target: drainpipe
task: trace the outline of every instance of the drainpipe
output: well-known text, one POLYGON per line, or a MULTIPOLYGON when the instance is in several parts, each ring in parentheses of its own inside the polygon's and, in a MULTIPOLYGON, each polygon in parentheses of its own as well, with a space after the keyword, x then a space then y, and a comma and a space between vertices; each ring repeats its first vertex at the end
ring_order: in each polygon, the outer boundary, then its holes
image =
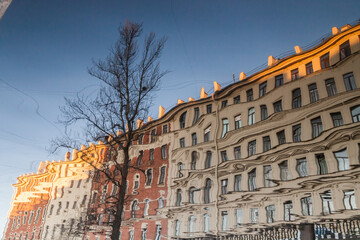
POLYGON ((215 184, 214 184, 216 188, 216 199, 215 203, 216 217, 216 228, 215 232, 217 238, 218 237, 219 227, 218 228, 219 216, 218 204, 219 194, 218 173, 219 156, 217 139, 219 126, 219 120, 218 107, 217 103, 215 99, 215 92, 212 96, 213 103, 215 104, 216 108, 216 117, 215 132, 215 136, 214 140, 216 156, 215 175, 215 184))

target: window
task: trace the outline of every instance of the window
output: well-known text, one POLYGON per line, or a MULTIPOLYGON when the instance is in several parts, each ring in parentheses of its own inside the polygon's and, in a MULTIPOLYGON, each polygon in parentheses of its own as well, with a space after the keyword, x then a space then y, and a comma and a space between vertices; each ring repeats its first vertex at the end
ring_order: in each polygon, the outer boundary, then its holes
POLYGON ((163 134, 169 133, 168 132, 168 125, 163 125, 163 134))
POLYGON ((139 145, 143 144, 143 140, 144 134, 139 134, 138 139, 138 143, 139 145))
POLYGON ((236 227, 240 227, 243 222, 243 210, 241 209, 236 209, 236 213, 235 211, 236 217, 236 227))
POLYGON ((329 53, 325 53, 327 54, 322 55, 320 58, 321 69, 324 69, 329 67, 330 66, 329 61, 329 53))
POLYGON ((340 45, 340 60, 341 60, 351 55, 351 51, 349 41, 348 41, 344 42, 344 43, 340 45))
POLYGON ((207 113, 207 114, 212 113, 212 104, 208 104, 210 105, 206 105, 207 113))
POLYGON ((195 151, 193 151, 191 155, 191 170, 196 170, 197 156, 197 152, 195 151))
POLYGON ((320 117, 316 117, 318 118, 315 118, 311 120, 312 130, 312 138, 315 138, 319 136, 322 132, 322 122, 320 117))
POLYGON ((292 221, 294 220, 294 216, 292 215, 293 211, 293 206, 292 201, 288 201, 284 203, 284 220, 287 221, 292 221))
POLYGON ((149 160, 153 161, 154 159, 154 149, 150 149, 149 154, 149 160))
POLYGON ((181 138, 180 141, 180 148, 184 148, 185 146, 185 138, 181 138))
POLYGON ((188 112, 184 112, 180 117, 180 128, 185 128, 186 117, 186 113, 188 112))
POLYGON ((250 211, 251 219, 251 223, 258 223, 258 216, 259 218, 258 213, 258 208, 251 208, 251 213, 250 211))
POLYGON ((254 100, 253 97, 253 91, 254 90, 250 89, 246 91, 247 97, 247 102, 253 101, 254 100))
POLYGON ((233 104, 239 104, 240 102, 240 96, 239 95, 233 98, 233 104))
POLYGON ((248 173, 248 183, 249 191, 255 191, 256 189, 256 168, 253 169, 253 170, 248 173))
POLYGON ((313 103, 319 100, 319 97, 316 83, 315 83, 308 85, 308 86, 310 98, 310 103, 313 103))
POLYGON ((235 175, 234 180, 234 191, 236 192, 240 192, 241 190, 241 174, 237 175, 235 175))
POLYGON ((167 157, 167 145, 162 145, 161 148, 161 157, 162 159, 166 159, 167 157))
POLYGON ((324 154, 316 154, 315 157, 316 157, 316 161, 318 166, 318 173, 319 175, 323 175, 328 173, 328 170, 324 154))
POLYGON ((344 197, 343 201, 344 203, 345 209, 352 210, 357 209, 356 204, 355 198, 355 194, 354 190, 346 190, 348 191, 344 191, 344 197))
POLYGON ((221 158, 222 162, 224 162, 228 161, 227 152, 225 151, 221 151, 221 158))
POLYGON ((248 112, 248 125, 253 125, 255 122, 255 107, 254 109, 253 107, 249 109, 248 112))
POLYGON ((267 106, 266 105, 262 105, 260 106, 261 110, 261 120, 265 120, 268 116, 267 106))
POLYGON ((272 187, 274 185, 272 179, 272 167, 270 165, 266 165, 265 167, 264 165, 264 186, 267 187, 272 187))
POLYGON ((146 181, 145 185, 148 186, 150 186, 152 181, 152 169, 148 169, 146 172, 146 181))
POLYGON ((275 76, 275 88, 279 87, 283 85, 283 75, 281 74, 282 75, 275 76))
POLYGON ((327 91, 329 97, 331 96, 335 96, 333 95, 337 94, 337 90, 335 82, 333 78, 332 78, 325 80, 325 83, 327 91))
POLYGON ((189 223, 188 230, 190 237, 194 231, 194 226, 195 218, 192 214, 189 218, 189 223))
POLYGON ((223 211, 221 212, 222 224, 222 231, 226 231, 228 228, 228 213, 227 211, 223 211))
POLYGON ((304 177, 308 176, 307 166, 307 162, 306 158, 300 158, 302 159, 297 159, 297 162, 296 169, 300 177, 304 177))
POLYGON ((350 169, 349 162, 348 154, 346 149, 342 149, 342 150, 335 152, 334 151, 334 155, 338 163, 338 167, 339 171, 342 171, 350 169))
POLYGON ((137 173, 134 177, 134 183, 133 190, 135 190, 139 188, 139 184, 140 178, 138 174, 137 173))
POLYGON ((286 160, 284 161, 283 162, 279 164, 280 172, 280 178, 283 182, 284 181, 290 180, 290 173, 288 167, 288 161, 286 160))
POLYGON ((261 97, 265 95, 266 94, 267 82, 267 81, 264 82, 259 85, 259 97, 261 97))
POLYGON ((265 152, 271 150, 271 141, 269 136, 265 136, 264 138, 263 136, 263 152, 265 152))
POLYGON ((144 216, 147 216, 148 215, 149 207, 149 199, 146 199, 145 202, 144 212, 144 216))
POLYGON ((225 108, 227 105, 228 101, 227 100, 223 100, 221 104, 221 108, 225 108))
POLYGON ((137 159, 137 166, 141 166, 143 157, 143 151, 141 151, 140 150, 139 155, 137 159))
POLYGON ((210 203, 210 195, 211 185, 211 181, 210 179, 206 179, 204 191, 204 202, 205 204, 210 203))
POLYGON ((338 127, 343 125, 343 121, 342 117, 341 112, 335 112, 337 113, 332 113, 330 114, 333 122, 334 127, 338 127))
POLYGON ((305 198, 301 198, 301 202, 302 214, 305 216, 313 215, 313 212, 312 201, 311 197, 303 197, 305 198))
POLYGON ((298 68, 291 70, 291 80, 293 81, 299 79, 299 73, 298 68))
POLYGON ((156 233, 155 240, 160 240, 161 238, 161 229, 162 229, 161 225, 157 224, 156 225, 156 233))
POLYGON ((175 220, 175 225, 174 223, 175 228, 174 231, 175 229, 174 233, 175 231, 175 236, 179 236, 180 230, 180 221, 179 220, 175 220))
POLYGON ((205 214, 203 215, 204 227, 204 232, 209 232, 210 220, 209 214, 205 214))
POLYGON ((228 119, 224 118, 226 119, 222 119, 222 123, 223 127, 222 135, 221 136, 222 138, 225 137, 226 133, 229 132, 229 123, 228 119))
POLYGON ((273 104, 275 114, 277 112, 281 112, 282 110, 282 100, 280 100, 278 101, 274 103, 273 104))
POLYGON ((163 198, 159 198, 158 201, 158 208, 160 209, 164 207, 164 202, 163 198))
POLYGON ((160 169, 159 184, 164 184, 165 180, 166 166, 162 166, 160 169))
POLYGON ((116 196, 116 195, 118 191, 118 186, 114 184, 113 183, 112 189, 111 196, 116 196))
POLYGON ((197 107, 195 108, 194 109, 194 116, 193 125, 194 125, 198 122, 200 114, 199 108, 197 107))
POLYGON ((221 180, 221 194, 227 194, 228 193, 227 189, 228 183, 228 179, 225 179, 221 180))
POLYGON ((325 191, 324 193, 320 194, 320 196, 322 200, 322 204, 323 214, 326 215, 330 214, 334 212, 334 208, 331 193, 331 191, 325 191))
POLYGON ((210 168, 211 166, 211 161, 212 155, 211 151, 207 151, 206 154, 205 165, 205 169, 210 168))
POLYGON ((211 126, 207 127, 204 131, 204 142, 208 142, 210 139, 211 126))
POLYGON ((301 142, 301 124, 297 124, 297 125, 292 126, 293 140, 293 142, 301 142))
POLYGON ((234 117, 236 118, 234 118, 235 124, 235 129, 237 129, 241 128, 242 124, 241 123, 241 114, 234 117))
POLYGON ((196 145, 197 143, 197 137, 196 133, 192 133, 192 146, 196 145))
POLYGON ((354 123, 356 122, 360 122, 360 105, 356 105, 358 106, 355 106, 351 108, 350 107, 352 118, 354 123))
POLYGON ((146 228, 142 228, 141 233, 141 240, 146 240, 147 236, 147 228, 145 227, 146 228))
POLYGON ((275 222, 275 206, 273 205, 269 205, 271 206, 268 206, 265 208, 266 210, 267 223, 271 223, 275 222))
POLYGON ((132 205, 131 208, 131 216, 132 218, 136 218, 136 214, 137 204, 138 204, 137 200, 135 200, 132 205))
POLYGON ((298 88, 292 91, 292 107, 293 109, 300 108, 302 105, 301 94, 301 90, 302 89, 298 88))
POLYGON ((343 76, 343 77, 345 85, 347 91, 353 90, 357 88, 353 74, 354 73, 349 73, 344 75, 343 76))
POLYGON ((181 189, 177 189, 176 196, 176 206, 180 206, 182 201, 182 193, 181 189))
POLYGON ((241 147, 239 146, 235 147, 234 148, 234 158, 237 160, 241 159, 241 147))
POLYGON ((183 177, 183 175, 181 171, 183 170, 183 165, 180 161, 180 163, 178 163, 178 176, 179 178, 183 177))
POLYGON ((305 65, 306 69, 306 74, 308 75, 312 73, 313 73, 313 67, 312 62, 310 62, 305 65))
POLYGON ((129 240, 134 240, 134 232, 135 231, 131 230, 129 232, 129 240))
POLYGON ((279 145, 284 144, 286 143, 285 132, 284 130, 280 131, 276 133, 277 134, 278 142, 279 145))
POLYGON ((196 203, 195 202, 194 197, 196 189, 195 187, 191 187, 189 190, 189 202, 192 204, 196 203))
POLYGON ((252 156, 252 155, 256 154, 256 140, 252 140, 254 141, 250 141, 248 144, 248 156, 252 156))
POLYGON ((153 129, 151 132, 151 143, 155 142, 156 133, 156 129, 153 129))

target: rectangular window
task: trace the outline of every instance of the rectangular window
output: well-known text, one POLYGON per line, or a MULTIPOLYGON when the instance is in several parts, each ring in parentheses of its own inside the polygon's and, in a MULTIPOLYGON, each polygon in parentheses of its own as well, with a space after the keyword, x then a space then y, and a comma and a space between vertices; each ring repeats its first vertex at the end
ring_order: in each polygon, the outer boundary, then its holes
POLYGON ((139 155, 137 159, 137 166, 141 166, 143 157, 143 151, 139 151, 139 155))
POLYGON ((293 206, 292 201, 288 201, 284 203, 284 220, 287 221, 292 221, 294 220, 293 211, 293 206))
POLYGON ((360 105, 356 105, 358 106, 351 107, 350 109, 352 117, 354 123, 359 122, 360 122, 360 105))
POLYGON ((260 106, 261 110, 261 119, 262 121, 266 119, 268 116, 267 106, 266 105, 262 105, 260 106))
POLYGON ((181 138, 180 141, 180 147, 183 148, 185 147, 185 138, 181 138))
POLYGON ((354 190, 346 190, 348 191, 344 191, 344 197, 343 201, 344 203, 345 209, 350 210, 352 210, 357 209, 356 204, 355 198, 355 194, 354 190))
POLYGON ((210 139, 211 126, 207 127, 204 131, 204 142, 208 142, 210 139))
POLYGON ((256 140, 252 140, 254 141, 250 141, 248 144, 248 156, 252 156, 252 155, 256 154, 256 140))
POLYGON ((327 164, 325 158, 324 154, 317 154, 315 155, 318 167, 318 174, 321 175, 327 174, 328 172, 327 164))
POLYGON ((221 108, 225 108, 227 105, 228 101, 227 100, 223 100, 225 101, 222 101, 221 106, 221 108))
POLYGON ((208 104, 210 105, 206 105, 207 113, 207 114, 212 113, 212 104, 208 104))
POLYGON ((333 122, 334 127, 338 127, 343 125, 343 121, 342 117, 341 112, 335 112, 337 113, 332 113, 330 114, 333 122))
POLYGON ((275 76, 275 88, 279 87, 283 85, 283 75, 281 74, 282 75, 275 76))
POLYGON ((312 138, 315 138, 319 136, 322 132, 323 128, 322 129, 322 124, 321 117, 316 117, 318 118, 315 118, 311 120, 312 130, 312 138))
POLYGON ((319 96, 317 87, 316 83, 315 83, 308 85, 308 86, 310 98, 310 103, 313 103, 319 100, 319 96))
POLYGON ((192 146, 195 146, 197 143, 197 137, 196 133, 192 133, 192 146))
POLYGON ((166 168, 166 166, 162 166, 160 169, 159 184, 164 184, 165 180, 166 168))
POLYGON ((270 165, 266 165, 265 167, 264 165, 264 186, 267 187, 271 187, 273 186, 272 175, 272 167, 270 165))
POLYGON ((322 201, 322 205, 323 213, 324 215, 328 215, 334 212, 334 208, 331 193, 331 191, 325 191, 324 193, 320 194, 322 201))
POLYGON ((223 119, 222 120, 223 129, 222 133, 221 138, 224 138, 227 132, 229 132, 229 122, 227 118, 223 119))
POLYGON ((163 134, 169 133, 168 132, 168 125, 164 125, 163 128, 163 134))
POLYGON ((241 159, 241 147, 239 146, 235 147, 234 148, 234 158, 237 160, 241 159))
POLYGON ((349 160, 346 148, 341 150, 333 153, 338 163, 338 167, 339 171, 342 171, 350 169, 349 160))
POLYGON ((149 160, 152 161, 154 160, 154 149, 150 149, 149 154, 149 160))
POLYGON ((235 129, 237 129, 241 128, 242 125, 241 120, 241 115, 242 114, 238 115, 234 118, 235 124, 235 129))
POLYGON ((228 183, 228 179, 225 179, 221 180, 221 194, 227 194, 228 193, 227 189, 228 183))
POLYGON ((307 162, 306 158, 300 158, 302 159, 297 159, 297 164, 296 169, 300 177, 304 177, 308 176, 307 166, 307 162))
POLYGON ((298 125, 292 126, 293 138, 293 142, 301 142, 301 124, 296 124, 298 125))
POLYGON ((275 207, 274 205, 270 205, 270 206, 265 207, 266 211, 267 223, 271 223, 275 222, 275 207))
POLYGON ((233 104, 239 104, 240 102, 240 95, 239 95, 233 98, 233 104))
POLYGON ((274 103, 273 104, 275 114, 277 112, 281 112, 282 110, 282 100, 280 100, 278 101, 274 103))
POLYGON ((280 131, 276 133, 277 134, 278 142, 279 145, 284 144, 286 143, 285 132, 284 130, 280 131))
POLYGON ((151 132, 151 143, 155 142, 156 133, 156 129, 153 129, 151 132))
POLYGON ((349 41, 348 41, 344 42, 344 43, 340 45, 340 60, 341 60, 351 55, 351 51, 349 41))
POLYGON ((262 83, 259 85, 259 97, 261 97, 265 95, 266 93, 267 83, 266 81, 262 83))
POLYGON ((291 80, 293 81, 299 79, 299 72, 297 67, 296 69, 292 70, 291 73, 291 80))
POLYGON ((255 108, 253 107, 249 109, 248 112, 248 125, 256 124, 255 123, 255 108))
POLYGON ((226 231, 228 228, 228 213, 227 211, 223 211, 221 212, 222 222, 222 231, 226 231))
POLYGON ((195 107, 194 110, 194 116, 193 125, 194 125, 198 122, 200 114, 199 108, 197 107, 195 107))
POLYGON ((320 58, 321 69, 324 69, 329 67, 330 66, 329 61, 329 53, 325 53, 327 54, 322 55, 320 58))
POLYGON ((250 89, 246 91, 247 97, 247 102, 253 101, 254 100, 253 95, 253 91, 254 90, 250 89))
POLYGON ((248 183, 249 191, 255 191, 256 189, 256 168, 253 169, 253 170, 248 173, 248 183))
POLYGON ((302 105, 301 94, 301 90, 302 89, 298 88, 292 91, 292 107, 293 109, 300 108, 302 105))
POLYGON ((224 162, 228 161, 228 159, 226 151, 221 151, 221 156, 222 162, 224 162))
POLYGON ((313 73, 313 67, 312 62, 310 62, 305 65, 306 69, 306 74, 308 75, 312 73, 313 73))
POLYGON ((325 83, 327 91, 329 97, 331 96, 335 96, 333 95, 337 94, 337 90, 336 85, 334 79, 335 78, 331 78, 326 80, 325 79, 325 83))
POLYGON ((271 150, 271 141, 269 136, 265 136, 264 138, 263 136, 263 152, 265 152, 271 150))
POLYGON ((241 209, 236 209, 236 226, 238 227, 242 226, 240 225, 243 224, 243 210, 241 209))
POLYGON ((343 77, 345 85, 347 91, 349 91, 353 90, 357 88, 354 77, 352 72, 344 75, 343 76, 343 77))
POLYGON ((309 216, 313 215, 313 212, 312 201, 311 197, 303 197, 305 198, 301 198, 301 200, 302 214, 305 216, 309 216))
POLYGON ((165 144, 166 145, 162 145, 161 148, 161 157, 162 159, 166 159, 167 157, 167 145, 165 144))
POLYGON ((236 192, 240 192, 241 190, 241 174, 237 175, 235 175, 234 180, 234 191, 236 192))
POLYGON ((258 208, 251 208, 251 213, 250 211, 251 217, 251 223, 258 223, 258 217, 259 219, 258 212, 258 208))
POLYGON ((288 161, 286 160, 284 161, 283 162, 279 164, 280 172, 280 178, 283 182, 284 181, 290 180, 290 173, 288 167, 288 161))

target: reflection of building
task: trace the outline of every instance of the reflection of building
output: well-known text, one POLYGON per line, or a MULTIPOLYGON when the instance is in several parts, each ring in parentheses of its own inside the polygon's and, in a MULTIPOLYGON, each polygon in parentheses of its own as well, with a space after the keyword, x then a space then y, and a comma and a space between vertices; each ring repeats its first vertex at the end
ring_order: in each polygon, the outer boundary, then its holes
MULTIPOLYGON (((132 167, 128 174, 127 195, 121 239, 211 239, 217 236, 253 235, 262 231, 282 239, 298 236, 298 229, 306 229, 301 234, 313 234, 311 224, 322 222, 323 225, 315 225, 315 233, 327 231, 327 234, 348 233, 359 235, 359 221, 351 221, 360 217, 360 185, 359 181, 360 151, 360 42, 360 24, 354 26, 346 25, 339 30, 333 27, 333 34, 314 47, 304 50, 295 46, 295 54, 280 59, 268 58, 268 67, 247 77, 241 72, 240 81, 221 89, 220 85, 214 83, 215 93, 208 97, 202 90, 200 100, 189 99, 188 103, 179 100, 179 104, 164 115, 162 108, 158 120, 149 122, 137 130, 139 135, 131 149, 132 167), (288 235, 278 234, 285 229, 288 235)), ((48 165, 44 174, 48 172, 54 173, 51 179, 45 180, 52 183, 47 194, 52 199, 43 203, 47 208, 46 218, 42 226, 42 239, 47 231, 57 239, 72 227, 77 227, 79 236, 91 240, 108 239, 112 220, 111 203, 105 201, 119 190, 112 184, 105 184, 103 173, 94 172, 91 179, 71 183, 71 175, 61 175, 67 166, 78 173, 83 166, 80 157, 74 160, 48 165), (74 202, 84 202, 83 206, 63 213, 74 202), (51 209, 60 212, 58 217, 51 215, 51 209), (73 224, 72 220, 85 224, 73 224)), ((101 148, 96 148, 101 160, 107 161, 101 148)), ((11 220, 7 232, 11 232, 11 220)), ((78 156, 85 154, 83 149, 78 156)), ((303 239, 312 239, 303 235, 303 239)))

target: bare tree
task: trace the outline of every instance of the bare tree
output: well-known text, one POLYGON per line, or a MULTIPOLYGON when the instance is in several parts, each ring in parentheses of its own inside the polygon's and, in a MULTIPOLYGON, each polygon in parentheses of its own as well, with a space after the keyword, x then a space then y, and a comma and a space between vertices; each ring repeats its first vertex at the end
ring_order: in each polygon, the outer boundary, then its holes
MULTIPOLYGON (((119 187, 117 195, 113 197, 114 213, 115 217, 112 223, 112 232, 111 239, 119 240, 122 213, 125 200, 126 182, 128 171, 131 166, 129 152, 130 147, 135 137, 136 119, 144 119, 148 114, 148 110, 151 105, 154 91, 158 90, 160 81, 167 72, 160 70, 159 59, 167 38, 156 39, 155 34, 151 33, 144 38, 144 42, 139 47, 139 40, 143 33, 142 24, 129 22, 119 28, 119 38, 111 49, 109 55, 103 60, 94 61, 93 66, 88 70, 89 74, 100 80, 101 85, 95 97, 78 94, 74 99, 65 98, 65 107, 60 108, 62 115, 61 122, 67 130, 76 128, 80 124, 81 128, 80 135, 90 142, 110 137, 108 142, 110 155, 107 160, 107 166, 112 165, 112 167, 103 168, 93 165, 99 171, 103 172, 108 180, 119 187), (123 157, 122 163, 117 161, 117 153, 123 157), (120 172, 120 176, 116 177, 115 171, 120 172)), ((57 139, 53 141, 54 150, 60 147, 72 147, 76 141, 69 135, 65 138, 57 139)), ((93 164, 85 156, 84 161, 93 164)))

